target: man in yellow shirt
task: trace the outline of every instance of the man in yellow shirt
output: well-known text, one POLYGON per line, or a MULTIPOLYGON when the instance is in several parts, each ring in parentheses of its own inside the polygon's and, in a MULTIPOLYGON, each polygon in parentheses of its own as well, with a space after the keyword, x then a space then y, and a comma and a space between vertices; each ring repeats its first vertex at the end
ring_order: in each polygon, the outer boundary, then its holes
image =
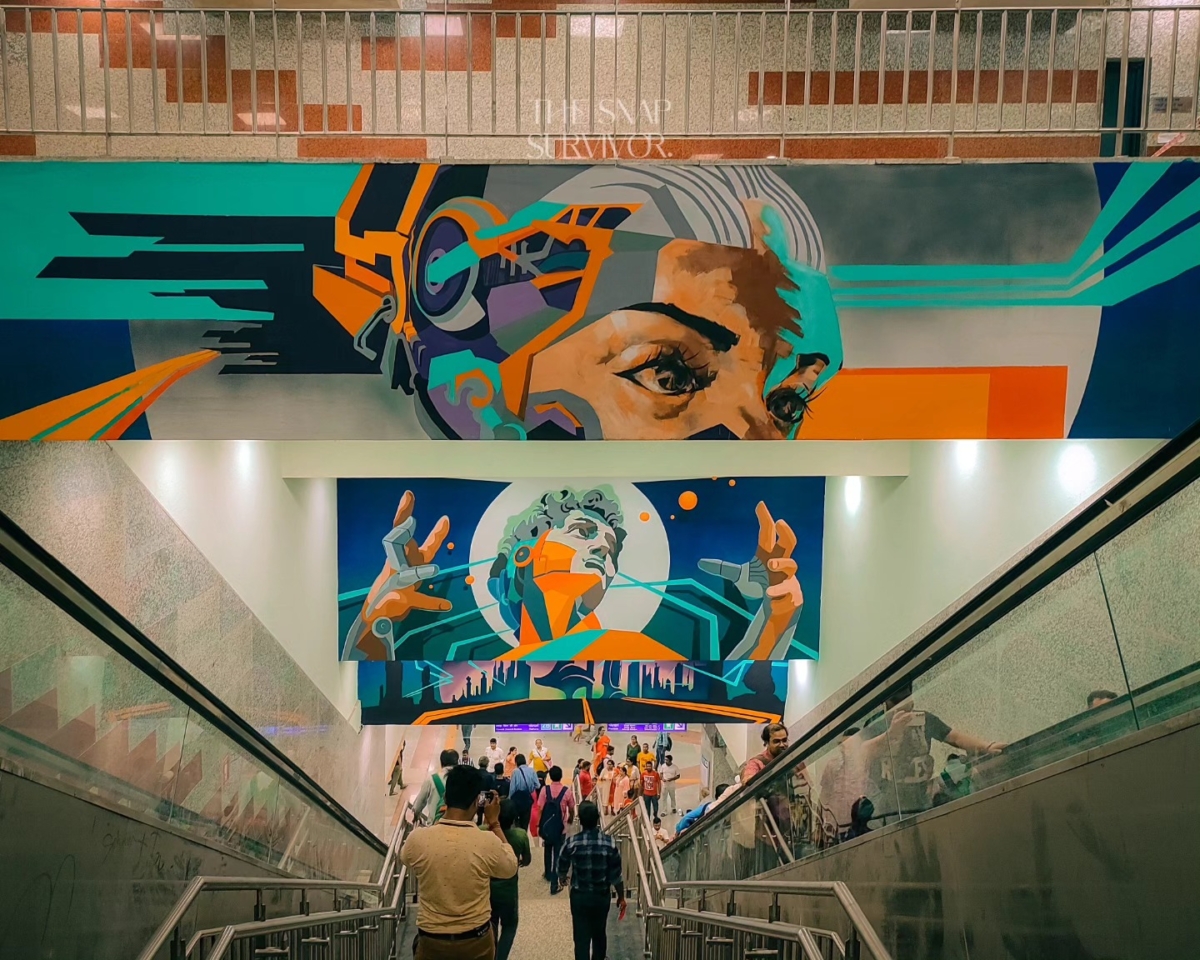
POLYGON ((641 749, 637 756, 636 761, 640 772, 644 773, 648 768, 648 764, 653 764, 656 760, 656 755, 649 741, 647 741, 641 745, 641 749))
POLYGON ((519 862, 499 825, 500 799, 494 791, 487 792, 484 816, 487 831, 478 830, 474 824, 482 783, 480 771, 472 766, 457 765, 447 773, 444 798, 446 811, 437 824, 414 831, 401 847, 400 861, 415 875, 420 893, 418 905, 415 960, 495 960, 495 942, 491 923, 490 880, 515 877, 519 862))

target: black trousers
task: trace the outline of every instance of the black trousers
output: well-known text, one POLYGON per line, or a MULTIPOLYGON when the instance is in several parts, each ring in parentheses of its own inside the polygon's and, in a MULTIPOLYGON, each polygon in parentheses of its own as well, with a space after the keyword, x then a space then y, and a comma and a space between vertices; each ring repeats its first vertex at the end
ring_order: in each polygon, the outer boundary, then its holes
POLYGON ((605 960, 607 953, 607 921, 611 903, 608 891, 597 893, 577 891, 572 889, 570 895, 575 960, 605 960))
POLYGON ((544 877, 550 881, 552 893, 558 891, 558 876, 559 856, 565 841, 565 835, 559 837, 554 841, 550 841, 543 838, 544 862, 544 877))

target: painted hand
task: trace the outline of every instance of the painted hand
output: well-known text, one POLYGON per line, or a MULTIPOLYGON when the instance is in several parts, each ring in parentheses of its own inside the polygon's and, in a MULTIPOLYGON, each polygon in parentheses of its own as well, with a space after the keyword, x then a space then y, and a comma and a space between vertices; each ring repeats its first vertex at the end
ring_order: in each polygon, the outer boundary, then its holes
POLYGON ((421 584, 439 574, 439 566, 432 562, 449 533, 449 519, 445 515, 439 519, 420 546, 415 539, 416 521, 413 515, 415 498, 411 491, 406 491, 401 498, 393 522, 393 528, 382 541, 387 559, 365 600, 360 620, 361 627, 357 647, 370 659, 392 659, 391 636, 393 623, 404 620, 413 610, 444 612, 453 608, 449 601, 420 591, 421 584))
POLYGON ((803 606, 803 594, 796 575, 797 565, 792 555, 797 543, 797 536, 786 520, 775 520, 764 502, 760 502, 755 509, 759 524, 759 534, 755 559, 766 568, 768 581, 765 604, 769 607, 768 622, 783 626, 790 624, 803 606))

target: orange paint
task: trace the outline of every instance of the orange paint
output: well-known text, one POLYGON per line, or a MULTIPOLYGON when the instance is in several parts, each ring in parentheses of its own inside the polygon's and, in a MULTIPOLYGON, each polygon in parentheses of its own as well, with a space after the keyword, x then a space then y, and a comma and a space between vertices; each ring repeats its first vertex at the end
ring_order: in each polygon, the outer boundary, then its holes
POLYGON ((469 586, 475 584, 475 577, 472 575, 468 575, 464 578, 464 582, 469 586))
POLYGON ((643 522, 648 522, 650 519, 650 514, 644 511, 639 514, 639 519, 643 522))
POLYGON ((701 500, 696 494, 690 490, 685 490, 679 496, 679 508, 682 510, 695 510, 697 505, 701 500))
POLYGON ((1066 367, 1035 367, 845 370, 831 380, 813 405, 815 417, 804 422, 799 434, 800 439, 874 440, 879 439, 1061 439, 1065 433, 1066 367))

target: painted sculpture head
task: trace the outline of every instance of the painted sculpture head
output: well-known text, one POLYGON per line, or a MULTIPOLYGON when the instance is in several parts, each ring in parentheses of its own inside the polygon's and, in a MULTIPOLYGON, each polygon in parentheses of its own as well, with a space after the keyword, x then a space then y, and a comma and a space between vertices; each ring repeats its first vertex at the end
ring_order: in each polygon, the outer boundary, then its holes
POLYGON ((491 569, 488 587, 498 602, 506 623, 520 634, 524 644, 531 641, 526 632, 531 630, 537 639, 548 640, 565 634, 596 609, 616 576, 620 553, 626 534, 621 508, 611 491, 597 488, 581 492, 569 489, 548 492, 510 523, 491 569))

